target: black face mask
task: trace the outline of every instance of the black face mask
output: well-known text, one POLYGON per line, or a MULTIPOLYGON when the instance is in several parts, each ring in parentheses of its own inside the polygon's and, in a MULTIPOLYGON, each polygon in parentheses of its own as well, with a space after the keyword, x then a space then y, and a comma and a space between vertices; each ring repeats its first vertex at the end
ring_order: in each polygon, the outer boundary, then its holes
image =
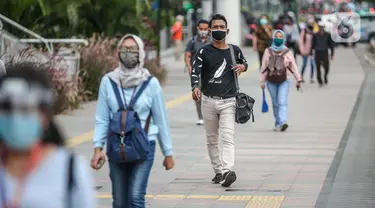
POLYGON ((217 41, 223 41, 225 39, 226 35, 226 30, 212 30, 211 33, 212 38, 217 41))

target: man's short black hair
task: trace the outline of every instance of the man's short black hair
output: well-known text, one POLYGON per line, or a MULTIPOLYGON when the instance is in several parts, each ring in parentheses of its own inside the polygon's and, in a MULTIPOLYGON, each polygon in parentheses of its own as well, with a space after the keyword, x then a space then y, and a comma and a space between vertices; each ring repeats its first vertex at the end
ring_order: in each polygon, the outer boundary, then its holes
POLYGON ((209 22, 206 20, 204 19, 202 19, 198 21, 197 26, 198 28, 200 24, 205 24, 209 25, 209 22))
POLYGON ((212 26, 212 21, 215 20, 223 20, 225 23, 226 28, 227 26, 227 21, 224 15, 218 14, 214 14, 216 15, 213 15, 209 23, 209 27, 211 28, 212 26))

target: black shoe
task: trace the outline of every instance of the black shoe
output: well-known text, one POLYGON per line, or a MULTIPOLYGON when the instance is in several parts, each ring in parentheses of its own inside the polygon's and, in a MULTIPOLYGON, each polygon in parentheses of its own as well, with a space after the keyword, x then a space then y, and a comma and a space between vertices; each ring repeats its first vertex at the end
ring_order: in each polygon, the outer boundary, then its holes
POLYGON ((221 182, 222 180, 223 182, 223 175, 221 173, 217 173, 213 179, 212 178, 212 182, 216 183, 217 184, 221 182))
POLYGON ((283 124, 281 127, 281 131, 285 131, 288 127, 288 124, 283 124))
POLYGON ((224 187, 228 187, 230 186, 236 181, 237 177, 235 173, 236 172, 230 171, 225 173, 224 174, 224 182, 220 185, 224 187))

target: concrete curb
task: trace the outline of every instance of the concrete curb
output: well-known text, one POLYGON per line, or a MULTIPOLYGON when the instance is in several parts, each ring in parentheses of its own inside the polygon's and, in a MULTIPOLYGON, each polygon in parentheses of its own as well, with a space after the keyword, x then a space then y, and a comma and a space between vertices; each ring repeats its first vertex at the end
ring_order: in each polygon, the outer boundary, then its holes
POLYGON ((375 67, 375 61, 372 57, 371 59, 371 56, 367 51, 364 55, 364 59, 370 64, 374 67, 375 67))

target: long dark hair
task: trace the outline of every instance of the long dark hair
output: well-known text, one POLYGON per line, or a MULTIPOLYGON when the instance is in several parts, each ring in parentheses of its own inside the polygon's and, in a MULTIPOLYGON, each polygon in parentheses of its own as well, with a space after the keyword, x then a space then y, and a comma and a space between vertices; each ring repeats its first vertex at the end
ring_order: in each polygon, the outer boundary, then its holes
MULTIPOLYGON (((52 90, 52 80, 48 72, 48 68, 44 65, 39 63, 23 61, 23 62, 7 63, 6 67, 7 73, 0 77, 0 87, 4 81, 10 78, 18 78, 23 79, 30 85, 35 84, 39 85, 47 90, 52 90)), ((65 140, 53 119, 53 112, 51 104, 41 103, 39 106, 39 108, 44 114, 48 120, 49 124, 44 133, 42 140, 42 144, 53 144, 58 146, 62 146, 65 144, 65 140)))

